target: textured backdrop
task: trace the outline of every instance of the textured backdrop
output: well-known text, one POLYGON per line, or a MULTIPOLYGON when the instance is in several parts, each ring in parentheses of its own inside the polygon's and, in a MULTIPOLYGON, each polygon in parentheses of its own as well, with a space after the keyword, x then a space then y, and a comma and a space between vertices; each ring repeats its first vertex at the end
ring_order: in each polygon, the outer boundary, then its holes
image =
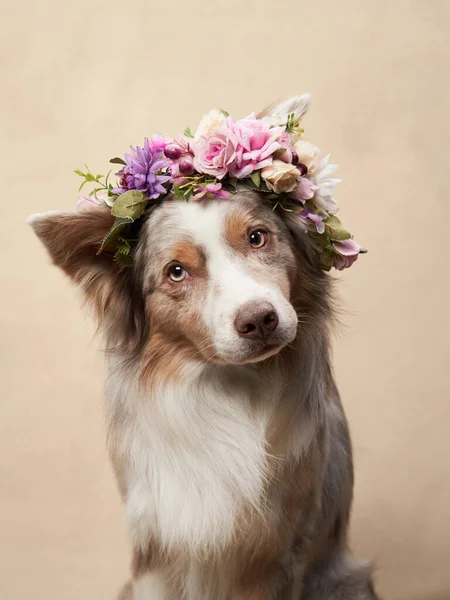
POLYGON ((49 263, 47 256, 23 221, 29 213, 73 207, 78 181, 71 171, 86 162, 101 173, 109 156, 118 155, 156 129, 172 135, 197 122, 211 106, 222 107, 238 117, 280 98, 305 91, 313 91, 313 105, 306 123, 308 137, 338 160, 343 181, 337 191, 346 225, 370 251, 349 271, 339 275, 343 326, 335 344, 336 373, 351 424, 356 456, 356 484, 352 536, 356 553, 376 560, 380 593, 388 600, 448 600, 450 596, 450 416, 449 286, 447 277, 449 209, 450 2, 446 0, 374 1, 192 0, 188 2, 23 0, 3 3, 0 23, 2 46, 0 143, 2 147, 1 271, 0 526, 0 599, 5 600, 112 600, 129 567, 123 515, 105 451, 102 418, 103 362, 99 343, 71 285, 49 263))

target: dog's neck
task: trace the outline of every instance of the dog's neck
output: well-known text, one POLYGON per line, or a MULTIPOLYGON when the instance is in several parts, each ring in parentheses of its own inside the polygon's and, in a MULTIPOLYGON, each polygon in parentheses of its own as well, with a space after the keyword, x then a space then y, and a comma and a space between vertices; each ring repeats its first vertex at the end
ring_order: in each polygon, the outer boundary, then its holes
POLYGON ((179 361, 180 357, 176 355, 159 357, 152 365, 150 377, 142 378, 144 359, 130 363, 117 356, 109 360, 110 400, 118 409, 142 414, 143 410, 154 415, 159 413, 168 417, 169 405, 176 413, 172 414, 174 422, 186 411, 201 411, 202 407, 225 404, 242 408, 261 419, 268 432, 275 427, 280 435, 288 436, 298 430, 304 438, 298 446, 304 449, 308 441, 305 431, 309 430, 311 437, 323 420, 326 400, 331 380, 331 372, 329 364, 328 335, 324 331, 307 332, 298 335, 294 343, 276 355, 259 363, 246 365, 221 365, 192 360, 179 361), (167 367, 171 359, 177 360, 179 365, 176 378, 167 378, 167 367))

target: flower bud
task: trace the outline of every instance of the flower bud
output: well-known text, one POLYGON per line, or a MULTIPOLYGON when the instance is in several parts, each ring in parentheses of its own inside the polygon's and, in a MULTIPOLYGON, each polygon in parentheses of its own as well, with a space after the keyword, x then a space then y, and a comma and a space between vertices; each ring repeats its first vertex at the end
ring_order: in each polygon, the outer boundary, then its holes
POLYGON ((178 146, 174 144, 170 144, 165 148, 164 153, 166 157, 172 160, 177 160, 180 158, 181 154, 181 148, 178 146))
POLYGON ((187 175, 192 174, 194 170, 193 161, 189 158, 183 158, 179 163, 179 169, 182 174, 187 175))
MULTIPOLYGON (((298 170, 299 169, 301 176, 305 176, 308 170, 307 166, 306 165, 302 163, 298 163, 297 166, 298 170)), ((297 159, 298 161, 298 156, 297 159)))

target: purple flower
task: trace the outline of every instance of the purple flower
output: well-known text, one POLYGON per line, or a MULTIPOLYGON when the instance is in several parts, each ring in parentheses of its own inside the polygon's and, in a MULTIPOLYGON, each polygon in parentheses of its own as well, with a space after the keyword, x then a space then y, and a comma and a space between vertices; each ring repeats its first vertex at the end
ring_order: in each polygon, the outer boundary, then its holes
POLYGON ((198 184, 192 199, 199 200, 206 198, 212 199, 215 198, 220 198, 225 199, 230 197, 232 195, 227 191, 222 189, 222 184, 218 182, 219 183, 209 183, 205 185, 198 184))
POLYGON ((145 137, 143 148, 137 147, 131 147, 131 152, 124 155, 127 164, 117 174, 120 178, 119 183, 119 187, 114 190, 114 193, 121 194, 129 190, 138 190, 144 192, 149 198, 155 199, 167 192, 163 184, 170 180, 170 176, 160 173, 169 168, 171 162, 164 154, 166 143, 165 137, 156 134, 151 140, 145 137))
POLYGON ((358 256, 361 251, 361 247, 358 243, 351 239, 349 239, 342 241, 333 241, 332 244, 334 248, 337 252, 333 258, 333 266, 338 270, 342 270, 351 266, 357 260, 358 256))
POLYGON ((316 229, 319 234, 323 234, 325 230, 325 225, 323 222, 324 217, 322 215, 314 213, 306 209, 300 213, 301 217, 308 219, 314 223, 316 227, 316 229))
POLYGON ((295 199, 302 203, 309 199, 313 198, 315 192, 318 188, 309 178, 305 177, 300 177, 297 186, 292 195, 295 199))

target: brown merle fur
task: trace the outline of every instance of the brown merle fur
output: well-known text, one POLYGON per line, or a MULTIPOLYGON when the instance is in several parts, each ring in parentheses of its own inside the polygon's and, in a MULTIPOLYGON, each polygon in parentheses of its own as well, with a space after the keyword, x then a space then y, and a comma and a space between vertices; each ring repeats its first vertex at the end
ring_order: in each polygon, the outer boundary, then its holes
MULTIPOLYGON (((331 371, 329 355, 329 330, 333 315, 329 277, 320 269, 314 241, 294 215, 280 212, 276 216, 280 234, 295 256, 295 266, 287 268, 290 299, 299 316, 298 335, 294 343, 267 361, 248 367, 263 377, 276 370, 280 379, 299 381, 297 403, 271 420, 267 436, 268 453, 275 458, 266 483, 265 502, 273 516, 272 527, 262 527, 254 513, 245 511, 236 525, 235 550, 238 558, 236 591, 231 600, 376 600, 369 566, 354 561, 347 552, 347 531, 352 499, 353 477, 352 454, 347 424, 331 371), (300 415, 312 440, 305 451, 296 461, 280 462, 275 457, 283 456, 286 433, 292 420, 300 415)), ((153 302, 156 283, 148 279, 145 261, 151 252, 152 230, 143 226, 135 267, 125 268, 113 263, 110 254, 96 256, 96 251, 112 222, 110 214, 99 209, 85 214, 55 214, 33 222, 34 229, 47 248, 55 264, 81 286, 105 332, 108 350, 115 353, 134 368, 145 385, 153 385, 155 380, 180 377, 180 366, 197 352, 199 346, 208 342, 208 332, 188 329, 180 336, 174 335, 169 323, 175 323, 176 297, 169 304, 170 310, 153 302)), ((146 552, 134 550, 133 576, 137 578, 148 570, 163 566, 175 570, 184 568, 179 556, 172 556, 161 549, 156 538, 146 552)), ((178 250, 193 269, 205 274, 207 267, 202 253, 180 243, 178 250)), ((242 237, 239 233, 241 216, 237 213, 230 216, 227 227, 230 245, 238 250, 242 237)), ((128 466, 112 451, 112 456, 123 497, 127 494, 124 473, 128 466)), ((254 193, 242 191, 242 211, 252 211, 255 203, 254 193)), ((227 561, 226 551, 219 557, 204 557, 205 568, 216 569, 218 561, 227 561)), ((119 597, 123 600, 132 600, 132 588, 128 585, 119 597)), ((158 211, 156 207, 148 219, 157 219, 158 211)))

